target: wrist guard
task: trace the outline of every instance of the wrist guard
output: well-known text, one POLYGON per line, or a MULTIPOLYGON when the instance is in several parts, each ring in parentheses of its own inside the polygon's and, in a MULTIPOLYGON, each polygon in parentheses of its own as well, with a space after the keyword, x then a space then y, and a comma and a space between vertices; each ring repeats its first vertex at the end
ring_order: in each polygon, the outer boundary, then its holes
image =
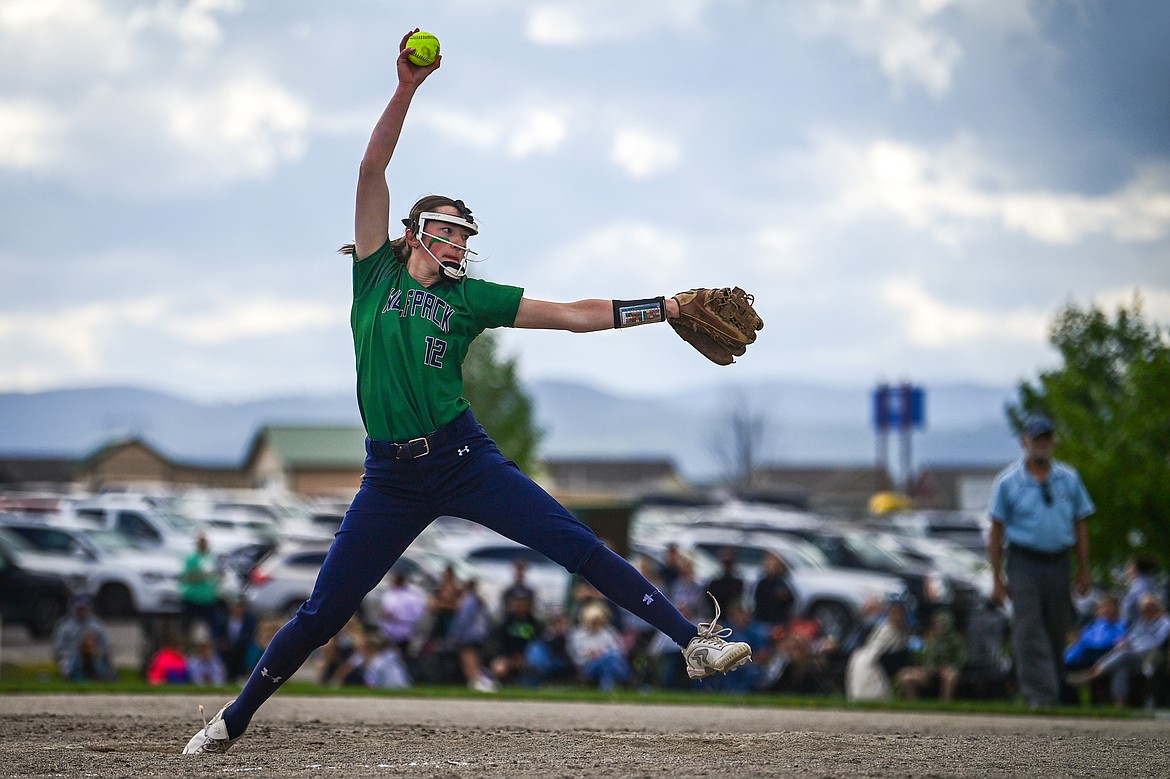
POLYGON ((661 296, 654 298, 635 300, 613 300, 614 329, 664 322, 666 318, 665 296, 661 296))

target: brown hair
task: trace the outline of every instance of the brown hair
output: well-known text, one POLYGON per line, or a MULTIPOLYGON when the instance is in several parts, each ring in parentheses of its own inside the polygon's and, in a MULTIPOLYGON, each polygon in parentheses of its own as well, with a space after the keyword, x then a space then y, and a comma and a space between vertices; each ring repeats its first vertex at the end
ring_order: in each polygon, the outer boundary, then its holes
MULTIPOLYGON (((443 195, 428 195, 419 199, 411 208, 408 219, 402 221, 408 229, 416 232, 417 228, 409 225, 417 225, 418 218, 422 213, 435 211, 442 206, 448 206, 455 207, 469 218, 471 213, 462 202, 443 195)), ((392 251, 399 262, 405 263, 409 257, 410 251, 405 234, 391 240, 392 251)), ((353 255, 356 247, 354 243, 348 243, 338 249, 338 254, 353 255)))

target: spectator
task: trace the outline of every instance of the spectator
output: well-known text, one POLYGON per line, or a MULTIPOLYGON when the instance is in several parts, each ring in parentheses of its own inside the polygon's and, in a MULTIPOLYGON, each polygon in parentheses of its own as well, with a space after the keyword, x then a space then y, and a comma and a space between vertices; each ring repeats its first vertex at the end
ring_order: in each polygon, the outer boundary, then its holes
POLYGON ((609 609, 600 602, 588 604, 581 611, 579 626, 570 631, 567 643, 568 652, 579 675, 584 681, 595 684, 603 691, 610 691, 628 679, 629 671, 627 661, 623 654, 619 637, 610 625, 609 609))
POLYGON ((765 632, 770 632, 774 626, 786 626, 791 618, 795 597, 795 593, 788 565, 780 556, 772 552, 765 552, 761 562, 761 573, 755 584, 753 595, 753 618, 765 632))
POLYGON ((848 699, 857 701, 888 700, 892 697, 890 674, 897 671, 900 660, 891 662, 890 658, 900 658, 906 651, 910 637, 907 605, 900 601, 891 601, 886 606, 884 615, 862 645, 850 655, 846 669, 846 695, 848 699))
POLYGON ((547 626, 541 635, 526 646, 525 659, 533 683, 559 679, 571 673, 572 663, 567 652, 568 622, 563 613, 557 613, 550 618, 547 626))
POLYGON ((213 636, 218 637, 221 633, 219 616, 220 584, 223 572, 218 560, 211 552, 207 538, 203 533, 196 538, 196 549, 185 559, 180 579, 180 595, 182 602, 184 623, 183 628, 187 635, 199 624, 205 625, 213 636))
POLYGON ((958 693, 981 699, 1004 697, 1007 693, 1012 669, 1012 660, 1007 648, 1009 625, 1008 619, 1004 613, 987 602, 983 602, 969 614, 967 620, 968 660, 961 672, 958 693))
POLYGON ((682 555, 677 543, 668 543, 665 550, 662 563, 658 567, 658 579, 662 584, 662 592, 668 592, 679 576, 682 566, 682 555))
POLYGON ((1147 594, 1157 594, 1157 583, 1156 579, 1159 569, 1157 561, 1151 556, 1144 554, 1138 554, 1127 560, 1125 572, 1128 586, 1121 603, 1120 616, 1123 627, 1128 628, 1140 618, 1140 603, 1143 596, 1147 594))
POLYGON ((921 648, 916 654, 915 664, 899 670, 895 677, 895 686, 903 697, 914 700, 929 694, 937 694, 944 703, 954 699, 961 672, 967 660, 969 652, 966 638, 956 629, 953 616, 947 611, 938 611, 933 614, 921 648))
POLYGON ((191 683, 199 685, 214 686, 221 686, 227 683, 227 668, 216 651, 209 635, 204 634, 198 637, 195 643, 195 650, 187 657, 187 668, 191 683))
POLYGON ((398 651, 400 658, 405 659, 409 654, 410 643, 414 639, 427 612, 426 595, 407 581, 406 576, 399 571, 392 571, 390 575, 391 585, 382 596, 380 603, 379 633, 388 645, 393 647, 398 651))
POLYGON ((54 627, 51 636, 55 664, 62 678, 73 681, 93 681, 112 680, 115 676, 109 649, 109 644, 104 625, 93 615, 90 598, 84 595, 74 596, 70 603, 70 612, 59 620, 54 627))
POLYGON ((1053 458, 1056 442, 1054 424, 1045 417, 1035 416, 1026 421, 1020 439, 1025 458, 1002 471, 994 482, 988 550, 993 579, 993 602, 999 606, 1010 593, 1012 604, 1012 639, 1020 691, 1028 707, 1037 708, 1057 705, 1061 688, 1063 653, 1074 619, 1071 597, 1073 560, 1069 550, 1075 549, 1076 592, 1086 595, 1091 584, 1088 565, 1089 543, 1085 519, 1096 510, 1076 470, 1053 458), (1003 562, 1005 541, 1007 546, 1006 577, 1003 562))
POLYGON ((680 555, 677 561, 677 573, 667 592, 669 598, 688 619, 697 619, 706 613, 708 601, 702 584, 696 580, 693 561, 690 557, 680 555))
POLYGON ((447 647, 456 650, 460 669, 469 688, 475 691, 488 693, 496 691, 497 685, 483 669, 483 655, 492 627, 487 607, 478 593, 476 579, 471 579, 464 584, 456 612, 451 622, 447 637, 447 647))
POLYGON ((247 601, 242 595, 238 595, 231 600, 227 617, 223 625, 223 630, 218 640, 219 654, 223 662, 229 680, 234 680, 250 674, 260 656, 262 651, 257 639, 258 622, 247 601))
POLYGON ((490 663, 491 674, 496 682, 503 683, 525 675, 528 667, 527 656, 529 645, 543 634, 543 625, 532 615, 532 598, 522 595, 515 595, 505 601, 505 615, 496 628, 493 635, 494 656, 490 663))
POLYGON ((404 689, 411 686, 411 679, 398 648, 381 636, 367 634, 360 650, 363 656, 362 671, 362 681, 365 686, 372 689, 404 689))
MULTIPOLYGON (((737 572, 737 560, 734 550, 724 548, 719 557, 722 568, 721 574, 708 583, 706 589, 728 612, 737 605, 744 605, 743 599, 745 587, 744 579, 737 572)), ((703 607, 708 616, 712 615, 710 604, 706 602, 703 607)))
POLYGON ((521 557, 517 557, 512 560, 513 570, 513 579, 509 586, 503 591, 500 601, 500 614, 506 613, 509 600, 515 598, 527 599, 532 606, 531 610, 535 613, 536 594, 526 580, 527 561, 521 557))
POLYGON ((425 636, 419 653, 416 669, 417 675, 429 683, 448 683, 455 680, 459 674, 456 653, 448 646, 447 637, 459 602, 462 585, 458 580, 452 567, 448 566, 428 597, 425 636))
POLYGON ((821 695, 831 693, 835 687, 830 656, 836 645, 833 639, 824 637, 817 622, 813 620, 793 619, 786 625, 777 625, 772 629, 770 650, 765 655, 769 657, 760 684, 761 688, 775 692, 803 695, 821 695))
POLYGON ((149 661, 146 677, 148 682, 153 685, 170 684, 185 684, 191 682, 186 658, 179 647, 179 643, 173 632, 165 629, 160 638, 160 646, 149 661))
POLYGON ((1125 627, 1120 619, 1118 601, 1113 596, 1105 596, 1097 603, 1096 618, 1081 630, 1075 642, 1066 649, 1064 656, 1065 669, 1069 671, 1076 671, 1088 669, 1115 646, 1125 632, 1125 627))
POLYGON ((1071 684, 1085 684, 1099 678, 1109 677, 1110 691, 1115 707, 1124 707, 1128 702, 1133 676, 1138 673, 1147 679, 1151 678, 1164 661, 1163 653, 1170 638, 1170 620, 1156 595, 1147 592, 1141 599, 1139 606, 1139 617, 1126 631, 1118 643, 1089 669, 1070 674, 1068 680, 1071 684))
POLYGON ((360 619, 354 615, 342 631, 335 635, 321 648, 318 680, 320 684, 331 687, 352 686, 360 686, 364 684, 363 675, 364 656, 362 652, 365 645, 365 628, 360 619))

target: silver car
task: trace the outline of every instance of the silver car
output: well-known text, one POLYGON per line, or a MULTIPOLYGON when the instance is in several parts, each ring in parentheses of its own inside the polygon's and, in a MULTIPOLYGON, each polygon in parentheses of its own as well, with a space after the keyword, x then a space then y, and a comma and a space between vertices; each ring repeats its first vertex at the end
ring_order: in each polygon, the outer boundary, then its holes
MULTIPOLYGON (((310 595, 330 544, 293 542, 279 546, 256 566, 249 575, 244 595, 259 618, 291 618, 310 595)), ((391 573, 400 572, 413 584, 426 592, 433 590, 447 566, 452 566, 458 578, 464 580, 474 575, 461 561, 451 560, 432 552, 408 549, 391 569, 391 573)), ((364 598, 359 614, 368 625, 376 623, 380 610, 381 595, 386 585, 386 577, 364 598)))
POLYGON ((735 554, 739 574, 749 588, 759 579, 763 557, 768 553, 774 554, 788 565, 796 596, 795 613, 817 620, 826 635, 842 639, 856 625, 866 600, 902 599, 907 596, 905 583, 896 576, 832 567, 817 548, 801 540, 761 532, 699 528, 679 530, 670 536, 684 554, 697 552, 715 560, 726 550, 735 554))

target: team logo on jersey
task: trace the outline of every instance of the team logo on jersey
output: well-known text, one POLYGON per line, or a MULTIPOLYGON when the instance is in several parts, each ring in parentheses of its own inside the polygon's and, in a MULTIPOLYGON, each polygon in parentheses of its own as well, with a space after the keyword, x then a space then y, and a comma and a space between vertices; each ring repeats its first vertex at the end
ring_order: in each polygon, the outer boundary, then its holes
POLYGON ((470 452, 470 446, 465 446, 457 449, 457 455, 462 456, 470 452))
POLYGON ((421 289, 405 290, 405 298, 401 289, 392 288, 389 292, 386 304, 382 311, 383 314, 397 312, 400 317, 421 317, 434 323, 443 333, 450 332, 450 320, 455 311, 447 302, 430 291, 421 289))

